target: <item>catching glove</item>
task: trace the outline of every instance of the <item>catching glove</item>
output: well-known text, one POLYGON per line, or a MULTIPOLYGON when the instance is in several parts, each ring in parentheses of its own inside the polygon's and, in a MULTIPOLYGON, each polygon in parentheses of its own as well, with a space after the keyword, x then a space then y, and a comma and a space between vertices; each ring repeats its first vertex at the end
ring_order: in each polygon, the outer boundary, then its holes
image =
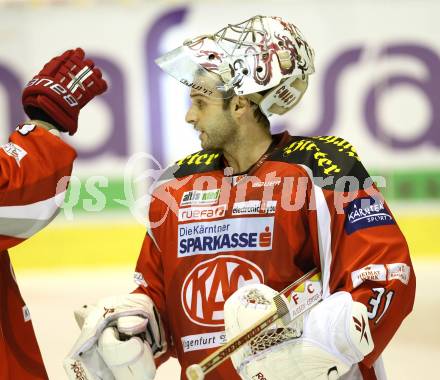
POLYGON ((67 132, 72 135, 77 131, 79 112, 88 102, 96 96, 106 91, 107 85, 99 68, 96 68, 93 61, 85 58, 85 52, 80 48, 73 50, 68 50, 61 55, 50 60, 43 68, 26 86, 22 95, 22 102, 26 113, 31 119, 42 120, 48 122, 57 127, 60 131, 67 132))
MULTIPOLYGON (((274 380, 335 380, 348 372, 353 365, 361 361, 374 347, 368 323, 367 308, 363 304, 354 301, 348 292, 337 292, 327 298, 300 317, 285 325, 283 320, 279 320, 258 336, 232 354, 231 359, 234 367, 242 379, 249 380, 259 379, 274 380)), ((224 308, 226 335, 229 340, 275 307, 273 297, 277 292, 265 285, 255 284, 239 288, 226 302, 224 308), (253 302, 249 302, 249 294, 252 294, 253 302)))

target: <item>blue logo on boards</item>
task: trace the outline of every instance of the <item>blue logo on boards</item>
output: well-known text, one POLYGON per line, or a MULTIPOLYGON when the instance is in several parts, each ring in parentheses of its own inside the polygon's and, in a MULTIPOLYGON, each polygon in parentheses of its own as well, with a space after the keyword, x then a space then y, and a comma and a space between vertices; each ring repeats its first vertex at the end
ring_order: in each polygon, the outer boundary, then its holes
POLYGON ((375 199, 371 197, 365 197, 351 201, 344 209, 345 215, 346 217, 344 226, 347 234, 351 234, 360 229, 377 226, 386 225, 391 225, 395 224, 395 221, 389 212, 385 207, 383 202, 378 199, 375 199))

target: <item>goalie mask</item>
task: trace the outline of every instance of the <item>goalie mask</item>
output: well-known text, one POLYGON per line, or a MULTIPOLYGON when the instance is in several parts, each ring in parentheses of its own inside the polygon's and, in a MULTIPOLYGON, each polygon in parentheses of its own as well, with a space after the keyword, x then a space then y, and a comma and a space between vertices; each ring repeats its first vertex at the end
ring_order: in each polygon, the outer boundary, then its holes
POLYGON ((301 98, 307 88, 308 76, 314 72, 314 53, 295 26, 277 17, 256 16, 239 24, 231 24, 212 35, 203 35, 184 42, 182 46, 158 58, 156 62, 163 70, 187 86, 204 95, 220 98, 228 98, 237 95, 245 96, 258 105, 265 115, 283 114, 295 106, 301 98))

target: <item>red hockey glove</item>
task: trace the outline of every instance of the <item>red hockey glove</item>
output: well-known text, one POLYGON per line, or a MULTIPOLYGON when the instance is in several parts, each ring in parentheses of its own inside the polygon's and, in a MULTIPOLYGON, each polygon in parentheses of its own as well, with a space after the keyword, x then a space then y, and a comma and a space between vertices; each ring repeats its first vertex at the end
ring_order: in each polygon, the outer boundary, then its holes
POLYGON ((94 68, 94 62, 89 59, 84 59, 85 53, 80 47, 74 50, 69 50, 49 61, 43 68, 27 85, 23 92, 22 101, 26 114, 32 119, 44 120, 54 125, 60 130, 72 135, 77 131, 79 111, 94 97, 106 91, 107 85, 99 68, 94 68))

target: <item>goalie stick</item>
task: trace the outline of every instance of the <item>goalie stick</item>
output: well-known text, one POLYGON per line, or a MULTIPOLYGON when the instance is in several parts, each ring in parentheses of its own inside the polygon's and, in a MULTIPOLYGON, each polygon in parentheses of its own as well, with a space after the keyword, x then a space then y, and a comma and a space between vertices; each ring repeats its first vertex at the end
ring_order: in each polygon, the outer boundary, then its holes
POLYGON ((272 311, 222 346, 199 363, 189 366, 186 370, 186 375, 189 380, 200 380, 204 379, 205 375, 229 358, 232 353, 261 333, 277 320, 290 315, 289 321, 295 319, 322 300, 322 286, 311 287, 306 285, 314 283, 320 282, 320 273, 316 267, 308 272, 277 294, 273 299, 276 306, 276 310, 272 311), (289 302, 289 307, 287 307, 281 295, 286 296, 289 302), (298 296, 303 293, 302 297, 298 296))

